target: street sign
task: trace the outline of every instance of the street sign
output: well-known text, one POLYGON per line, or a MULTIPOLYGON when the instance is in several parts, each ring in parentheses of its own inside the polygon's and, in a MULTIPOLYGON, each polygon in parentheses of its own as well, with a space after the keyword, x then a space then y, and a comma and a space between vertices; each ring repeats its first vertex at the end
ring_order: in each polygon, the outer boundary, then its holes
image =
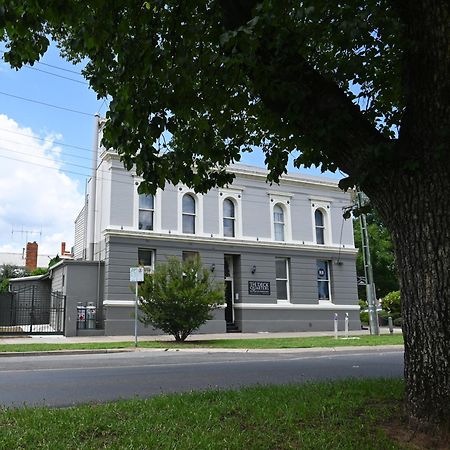
POLYGON ((143 282, 144 280, 144 268, 142 267, 133 267, 131 268, 130 269, 130 282, 143 282))

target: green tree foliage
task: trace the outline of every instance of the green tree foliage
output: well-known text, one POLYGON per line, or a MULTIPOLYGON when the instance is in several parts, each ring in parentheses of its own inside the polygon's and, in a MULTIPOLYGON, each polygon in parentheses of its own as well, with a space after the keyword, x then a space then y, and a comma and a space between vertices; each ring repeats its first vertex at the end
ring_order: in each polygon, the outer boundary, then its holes
POLYGON ((50 260, 48 265, 48 269, 49 268, 56 264, 60 261, 61 261, 61 259, 59 255, 57 254, 56 256, 51 259, 50 260))
POLYGON ((277 181, 285 171, 290 154, 296 166, 320 166, 324 169, 343 171, 349 176, 340 183, 343 188, 356 184, 367 194, 393 238, 401 283, 405 344, 406 407, 412 419, 423 425, 450 427, 450 289, 447 272, 450 265, 450 207, 450 151, 450 6, 448 0, 399 2, 387 0, 285 0, 161 0, 135 2, 127 0, 67 1, 0 1, 0 38, 7 42, 5 58, 14 68, 37 61, 48 48, 50 36, 58 42, 64 56, 73 61, 88 60, 84 75, 99 97, 112 97, 103 136, 104 147, 116 149, 126 167, 143 177, 140 192, 153 192, 167 182, 182 182, 200 192, 231 181, 234 176, 224 169, 228 163, 239 160, 241 152, 260 146, 264 153, 270 181, 277 181))
POLYGON ((400 291, 396 290, 398 291, 393 291, 385 295, 383 299, 382 298, 381 303, 382 309, 386 311, 395 319, 399 318, 401 315, 401 302, 400 291))
POLYGON ((157 265, 153 273, 145 275, 145 281, 139 286, 139 307, 142 314, 140 318, 141 322, 162 330, 166 333, 173 335, 176 341, 183 341, 194 331, 212 317, 211 312, 224 302, 223 289, 220 285, 212 281, 210 271, 202 267, 200 259, 193 259, 183 262, 176 258, 169 258, 167 263, 157 265))
POLYGON ((46 268, 38 267, 32 271, 30 275, 33 276, 43 275, 47 273, 48 271, 48 269, 46 268))
POLYGON ((9 283, 9 279, 7 278, 2 278, 0 282, 0 293, 7 292, 8 292, 9 283))
MULTIPOLYGON (((375 212, 366 215, 372 264, 377 298, 381 298, 390 292, 399 289, 398 277, 395 262, 395 255, 393 247, 392 240, 388 231, 375 212)), ((361 232, 359 219, 354 219, 354 229, 355 245, 359 250, 357 258, 357 274, 364 277, 364 264, 362 251, 361 232)), ((359 286, 359 298, 366 300, 366 295, 365 286, 359 286)))
POLYGON ((0 292, 7 292, 9 287, 9 279, 14 278, 22 277, 27 275, 27 271, 14 265, 8 264, 3 264, 0 269, 0 292))

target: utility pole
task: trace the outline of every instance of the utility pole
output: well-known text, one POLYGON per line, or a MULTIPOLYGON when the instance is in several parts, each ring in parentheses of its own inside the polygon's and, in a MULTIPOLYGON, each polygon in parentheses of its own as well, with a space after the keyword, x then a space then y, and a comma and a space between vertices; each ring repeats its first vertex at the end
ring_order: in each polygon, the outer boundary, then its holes
MULTIPOLYGON (((376 296, 371 259, 366 216, 364 213, 360 213, 360 217, 361 235, 364 267, 366 282, 366 291, 369 315, 369 326, 371 335, 379 335, 378 317, 376 307, 376 296)), ((363 193, 359 190, 357 193, 357 200, 358 208, 363 207, 363 193)))

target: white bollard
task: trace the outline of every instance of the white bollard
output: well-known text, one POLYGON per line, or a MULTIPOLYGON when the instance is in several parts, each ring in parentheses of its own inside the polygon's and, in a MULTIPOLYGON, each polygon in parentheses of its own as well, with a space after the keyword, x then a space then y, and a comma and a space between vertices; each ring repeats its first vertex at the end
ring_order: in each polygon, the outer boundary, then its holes
POLYGON ((338 339, 338 315, 336 312, 334 315, 334 333, 335 339, 338 339))
POLYGON ((391 316, 389 316, 388 319, 388 325, 390 334, 393 334, 393 320, 391 316))
POLYGON ((349 326, 348 328, 349 320, 348 313, 345 313, 345 338, 348 338, 349 326))

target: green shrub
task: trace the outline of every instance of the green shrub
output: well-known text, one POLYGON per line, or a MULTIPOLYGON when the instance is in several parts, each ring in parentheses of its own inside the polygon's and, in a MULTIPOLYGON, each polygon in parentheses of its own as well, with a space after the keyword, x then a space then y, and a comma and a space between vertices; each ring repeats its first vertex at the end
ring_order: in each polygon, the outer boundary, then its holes
POLYGON ((211 312, 220 305, 224 303, 223 285, 212 281, 210 271, 202 266, 198 258, 182 262, 178 258, 169 258, 168 263, 156 265, 154 273, 146 275, 144 280, 139 289, 139 306, 142 314, 139 319, 142 323, 151 325, 162 330, 166 333, 173 335, 176 341, 184 341, 193 331, 197 329, 208 320, 212 318, 211 312))
POLYGON ((400 317, 397 318, 393 320, 393 325, 397 327, 402 327, 403 321, 404 320, 400 317))
POLYGON ((369 313, 367 312, 360 312, 360 319, 362 324, 369 324, 369 313))
POLYGON ((359 299, 359 302, 360 310, 364 310, 368 308, 368 302, 365 300, 359 299))
POLYGON ((393 319, 401 317, 401 310, 400 291, 392 291, 384 297, 381 301, 381 305, 383 309, 389 313, 393 319))

